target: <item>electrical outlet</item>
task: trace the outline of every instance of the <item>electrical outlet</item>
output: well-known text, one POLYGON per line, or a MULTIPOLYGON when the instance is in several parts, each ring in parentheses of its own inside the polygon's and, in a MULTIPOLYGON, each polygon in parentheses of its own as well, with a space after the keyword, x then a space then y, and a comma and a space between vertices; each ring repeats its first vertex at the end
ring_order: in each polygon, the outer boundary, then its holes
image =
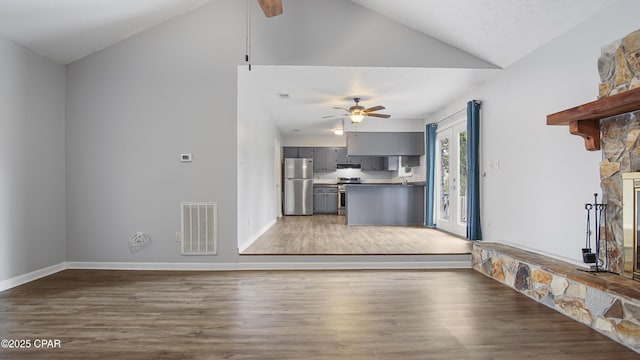
POLYGON ((489 160, 487 166, 488 170, 492 170, 492 171, 501 169, 500 168, 500 161, 498 160, 489 160))
POLYGON ((180 232, 176 232, 176 238, 175 236, 176 242, 180 242, 181 240, 181 234, 180 232))

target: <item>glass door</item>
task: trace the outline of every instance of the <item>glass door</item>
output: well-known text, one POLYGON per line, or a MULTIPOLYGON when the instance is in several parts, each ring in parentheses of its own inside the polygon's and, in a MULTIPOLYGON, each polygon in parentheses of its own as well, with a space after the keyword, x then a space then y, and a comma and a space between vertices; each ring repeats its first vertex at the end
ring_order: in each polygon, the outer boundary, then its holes
POLYGON ((439 130, 436 137, 436 189, 435 193, 436 199, 435 203, 436 209, 436 225, 439 229, 453 233, 460 236, 466 237, 466 223, 467 219, 466 198, 466 146, 467 136, 466 121, 439 130))

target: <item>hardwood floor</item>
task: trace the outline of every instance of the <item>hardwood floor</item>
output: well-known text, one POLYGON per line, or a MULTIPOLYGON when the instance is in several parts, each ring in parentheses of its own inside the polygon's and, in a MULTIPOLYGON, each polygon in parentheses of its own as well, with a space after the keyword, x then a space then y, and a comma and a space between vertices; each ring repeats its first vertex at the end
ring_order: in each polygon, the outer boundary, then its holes
POLYGON ((276 223, 243 252, 242 255, 373 255, 437 254, 471 254, 472 242, 429 228, 413 226, 347 226, 345 216, 323 215, 312 216, 290 216, 279 218, 276 223))
POLYGON ((0 339, 29 339, 33 343, 30 349, 0 349, 0 359, 412 359, 481 360, 544 359, 564 360, 638 359, 639 355, 589 328, 562 315, 472 270, 406 271, 276 271, 214 272, 122 271, 68 270, 0 293, 0 339), (60 339, 61 348, 45 349, 32 347, 35 339, 60 339))

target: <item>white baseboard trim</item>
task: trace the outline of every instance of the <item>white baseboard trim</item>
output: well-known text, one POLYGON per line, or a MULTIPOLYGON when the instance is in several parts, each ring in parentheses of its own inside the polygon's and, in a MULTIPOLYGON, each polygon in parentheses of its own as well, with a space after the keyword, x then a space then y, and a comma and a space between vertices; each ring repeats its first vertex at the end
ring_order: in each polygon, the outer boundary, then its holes
POLYGON ((61 271, 66 269, 66 263, 61 263, 55 265, 33 271, 29 273, 21 275, 8 279, 0 281, 0 292, 38 279, 61 271))
POLYGON ((306 263, 294 262, 264 263, 238 263, 238 270, 382 270, 421 269, 425 270, 432 269, 471 269, 471 261, 417 261, 415 262, 304 262, 306 263))
POLYGON ((277 219, 274 219, 266 225, 250 238, 247 240, 238 245, 239 254, 243 252, 251 245, 270 228, 276 223, 277 219))
POLYGON ((240 263, 140 263, 118 262, 66 262, 67 269, 123 270, 164 270, 205 271, 256 270, 326 270, 391 269, 471 269, 471 261, 420 261, 418 262, 270 262, 258 263, 254 262, 240 263))

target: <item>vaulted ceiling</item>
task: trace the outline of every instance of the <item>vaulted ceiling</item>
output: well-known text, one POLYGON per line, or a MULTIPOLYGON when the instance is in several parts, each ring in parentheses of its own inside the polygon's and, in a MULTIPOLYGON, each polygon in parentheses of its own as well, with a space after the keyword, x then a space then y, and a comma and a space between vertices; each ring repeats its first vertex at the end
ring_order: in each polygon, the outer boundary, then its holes
MULTIPOLYGON (((323 0, 327 15, 335 5, 338 12, 344 7, 357 8, 408 28, 460 51, 495 69, 508 67, 541 46, 612 4, 615 0, 339 0, 329 1, 323 0)), ((420 118, 446 104, 465 89, 490 75, 487 69, 398 69, 363 69, 350 70, 331 64, 333 68, 320 69, 314 74, 311 69, 265 67, 259 78, 263 80, 264 98, 269 100, 262 105, 283 131, 297 126, 294 121, 303 113, 312 117, 318 126, 328 122, 321 117, 333 112, 332 106, 349 106, 348 97, 357 93, 372 101, 364 106, 382 103, 389 108, 388 112, 402 118, 420 118), (303 108, 314 94, 300 80, 315 76, 323 93, 323 99, 315 98, 316 108, 303 108), (287 103, 284 108, 276 97, 276 92, 292 92, 291 101, 301 101, 297 104, 287 103), (403 79, 406 86, 398 88, 398 79, 403 79), (455 86, 451 85, 451 78, 456 80, 455 86), (353 90, 357 83, 361 90, 353 90)), ((4 0, 0 4, 0 36, 7 38, 61 64, 66 65, 156 25, 204 6, 215 6, 215 0, 4 0)), ((284 13, 279 17, 296 16, 295 9, 301 6, 300 0, 284 0, 284 13)), ((255 0, 248 0, 252 6, 257 7, 255 0)))

